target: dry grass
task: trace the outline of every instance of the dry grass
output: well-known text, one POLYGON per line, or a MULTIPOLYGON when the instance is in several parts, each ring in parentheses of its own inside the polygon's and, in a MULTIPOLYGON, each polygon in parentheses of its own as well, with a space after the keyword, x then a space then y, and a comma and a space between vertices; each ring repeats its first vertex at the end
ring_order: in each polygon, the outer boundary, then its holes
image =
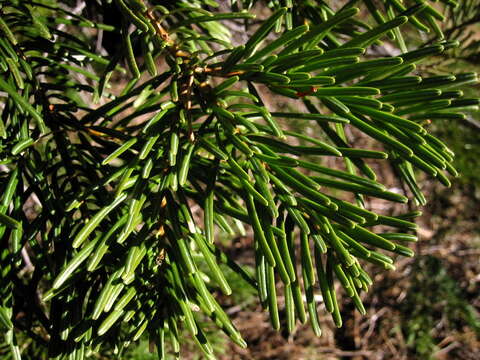
MULTIPOLYGON (((277 360, 288 359, 322 360, 345 359, 365 360, 402 359, 466 359, 480 359, 480 330, 464 319, 464 307, 470 305, 474 321, 479 324, 478 312, 480 308, 480 264, 478 260, 480 252, 480 224, 478 220, 480 194, 472 186, 450 190, 441 189, 435 185, 428 184, 431 202, 420 219, 419 241, 416 245, 416 258, 396 258, 397 271, 384 272, 367 266, 375 282, 370 292, 363 299, 368 312, 364 318, 356 312, 347 297, 343 297, 343 308, 344 328, 336 329, 329 315, 324 311, 322 303, 318 306, 323 332, 322 337, 316 338, 308 326, 300 326, 294 334, 289 336, 283 333, 271 330, 267 316, 258 304, 247 308, 236 307, 231 315, 250 346, 245 350, 231 344, 222 360, 233 359, 277 360)), ((250 252, 250 240, 244 238, 235 251, 241 262, 250 252)), ((280 296, 279 307, 283 305, 280 296)), ((395 212, 395 207, 388 211, 395 212)))

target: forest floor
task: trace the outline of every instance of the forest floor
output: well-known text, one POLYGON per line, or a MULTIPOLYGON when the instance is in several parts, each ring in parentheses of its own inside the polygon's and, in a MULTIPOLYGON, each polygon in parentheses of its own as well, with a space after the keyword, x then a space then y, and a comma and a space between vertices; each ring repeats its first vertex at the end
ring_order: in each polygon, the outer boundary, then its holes
MULTIPOLYGON (((397 270, 387 272, 373 268, 369 269, 375 282, 371 290, 363 299, 368 314, 362 317, 345 295, 342 312, 344 327, 339 329, 335 327, 328 313, 320 306, 319 311, 323 334, 319 339, 308 326, 300 326, 294 335, 290 336, 271 330, 267 315, 255 300, 242 307, 230 307, 230 313, 249 345, 246 350, 230 345, 221 359, 281 359, 330 360, 337 359, 370 360, 393 359, 433 359, 472 360, 480 358, 480 299, 478 295, 480 291, 480 228, 479 215, 480 187, 472 185, 457 185, 450 189, 444 189, 429 183, 430 202, 419 219, 419 242, 412 247, 417 251, 414 258, 397 258, 396 264, 397 270)), ((247 256, 250 240, 238 242, 237 252, 247 256)))

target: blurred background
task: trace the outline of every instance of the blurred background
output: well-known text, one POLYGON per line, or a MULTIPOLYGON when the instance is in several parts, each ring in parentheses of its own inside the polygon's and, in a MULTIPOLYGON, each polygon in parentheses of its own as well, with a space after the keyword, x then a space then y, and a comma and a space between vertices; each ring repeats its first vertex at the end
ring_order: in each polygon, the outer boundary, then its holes
MULTIPOLYGON (((413 359, 426 360, 433 359, 472 360, 480 359, 480 127, 480 113, 473 108, 464 120, 437 120, 428 126, 431 132, 448 144, 456 154, 455 165, 462 177, 452 180, 452 188, 446 188, 426 177, 419 182, 424 184, 422 189, 428 200, 428 205, 422 209, 423 215, 417 219, 419 241, 412 247, 417 255, 413 258, 396 257, 396 271, 385 272, 373 267, 368 269, 374 280, 371 290, 363 299, 368 315, 360 316, 347 296, 342 297, 342 315, 345 325, 339 329, 335 327, 328 313, 319 311, 323 335, 318 339, 308 326, 299 327, 293 336, 276 332, 271 329, 267 314, 263 312, 254 292, 232 273, 229 281, 234 288, 232 297, 222 299, 223 304, 248 343, 248 350, 241 349, 217 334, 212 335, 220 359, 276 359, 335 360, 339 359, 366 360, 394 359, 399 360, 413 359)), ((445 14, 447 20, 442 26, 447 39, 460 41, 459 47, 448 52, 446 56, 431 59, 416 68, 419 75, 433 70, 436 74, 480 71, 480 0, 461 1, 458 8, 445 14)), ((243 264, 253 264, 252 238, 224 239, 225 247, 234 258, 243 264)), ((391 188, 403 189, 401 184, 397 183, 392 168, 377 164, 376 169, 381 176, 380 181, 391 188)), ((395 214, 405 210, 404 206, 372 200, 369 206, 386 214, 395 214)), ((427 36, 423 37, 416 33, 405 33, 405 37, 410 49, 431 42, 427 36)), ((395 54, 397 48, 386 42, 381 46, 372 48, 369 56, 395 54)), ((468 97, 479 97, 480 84, 461 88, 468 97)), ((298 131, 314 132, 303 123, 288 123, 298 131)), ((369 139, 355 134, 361 147, 369 148, 369 139)), ((150 359, 149 355, 134 354, 132 359, 150 359)), ((266 13, 265 6, 256 6, 255 12, 266 13)), ((279 106, 273 94, 268 105, 279 106)), ((185 358, 197 359, 197 354, 185 354, 185 358)), ((282 100, 282 106, 290 106, 282 100)), ((279 298, 279 308, 283 307, 279 298)))

